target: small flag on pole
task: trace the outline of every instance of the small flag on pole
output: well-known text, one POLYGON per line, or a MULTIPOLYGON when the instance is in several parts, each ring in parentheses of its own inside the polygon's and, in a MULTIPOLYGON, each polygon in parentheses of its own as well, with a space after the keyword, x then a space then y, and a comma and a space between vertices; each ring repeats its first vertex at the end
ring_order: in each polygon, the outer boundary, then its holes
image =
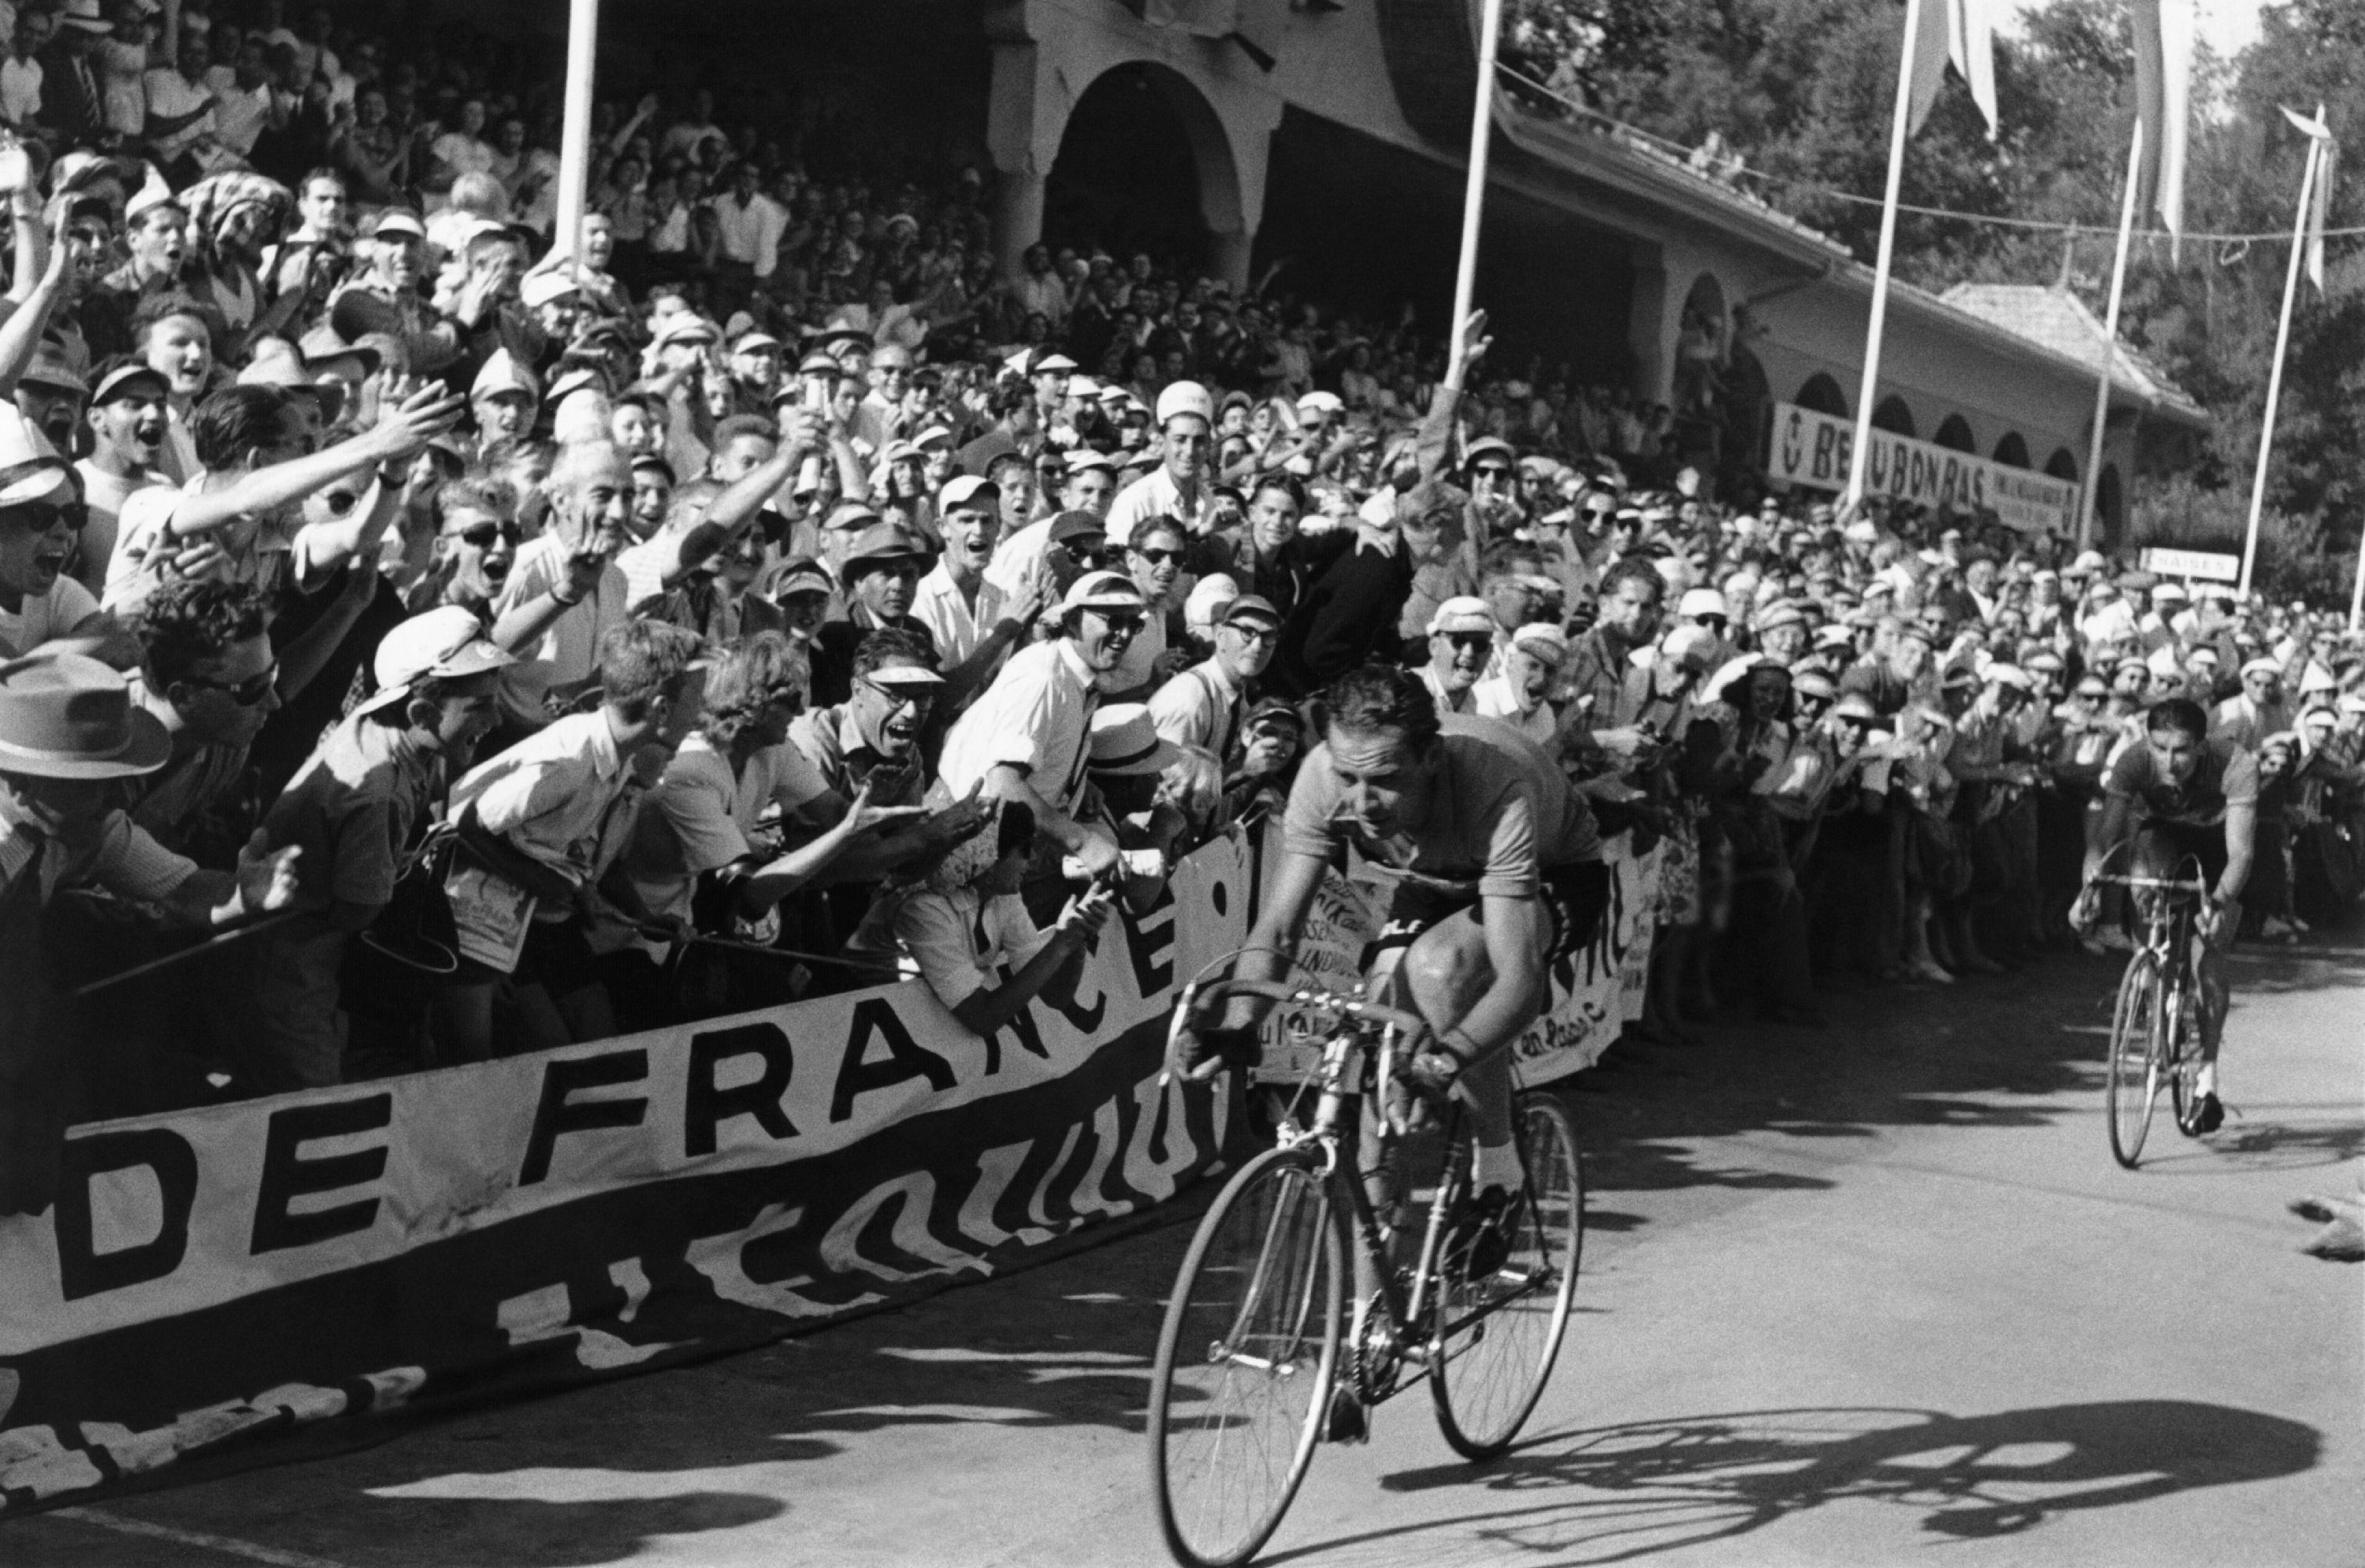
POLYGON ((1917 135, 1933 107, 1950 63, 1968 87, 1988 125, 1990 140, 1995 140, 1999 128, 1993 62, 1992 0, 1923 0, 1916 37, 1908 42, 1914 51, 1910 130, 1917 135))
POLYGON ((2180 248, 2189 119, 2190 79, 2195 33, 2193 0, 2134 0, 2133 14, 2138 112, 2144 122, 2147 152, 2145 162, 2146 211, 2156 212, 2171 237, 2172 258, 2180 248))
POLYGON ((2321 295, 2326 288, 2325 235, 2329 218, 2330 197, 2337 145, 2324 119, 2322 105, 2312 121, 2283 106, 2281 111, 2291 123, 2312 140, 2314 154, 2319 159, 2303 243, 2307 275, 2321 295))

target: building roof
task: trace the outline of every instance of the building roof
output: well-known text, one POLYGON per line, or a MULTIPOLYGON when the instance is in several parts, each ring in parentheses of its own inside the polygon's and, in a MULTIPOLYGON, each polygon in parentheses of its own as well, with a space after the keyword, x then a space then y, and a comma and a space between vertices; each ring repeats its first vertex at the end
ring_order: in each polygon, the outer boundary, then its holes
POLYGON ((1940 297, 1944 303, 1979 317, 2050 351, 2077 360, 2099 374, 2108 350, 2112 382, 2150 406, 2148 411, 2192 422, 2205 422, 2208 415, 2158 367, 2124 342, 2108 343, 2103 324, 2073 292, 2057 286, 1958 283, 1940 297))

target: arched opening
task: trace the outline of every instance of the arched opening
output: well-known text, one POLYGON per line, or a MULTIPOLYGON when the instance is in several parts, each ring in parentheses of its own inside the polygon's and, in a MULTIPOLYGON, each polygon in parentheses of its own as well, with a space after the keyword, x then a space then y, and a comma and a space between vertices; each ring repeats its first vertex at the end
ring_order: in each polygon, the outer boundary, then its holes
POLYGON ((1746 349, 1735 349, 1726 373, 1718 495, 1721 498, 1733 498, 1764 484, 1767 443, 1773 419, 1773 397, 1760 361, 1746 349))
POLYGON ((1889 433, 1911 439, 1916 438, 1918 433, 1911 411, 1901 397, 1892 394, 1877 404, 1870 420, 1873 427, 1889 433))
POLYGON ((1052 249, 1103 247, 1120 261, 1137 252, 1205 257, 1210 232, 1227 213, 1238 227, 1238 175, 1222 124, 1197 87, 1169 67, 1136 62, 1113 68, 1095 79, 1076 102, 1063 133, 1059 151, 1046 183, 1042 238, 1052 249))
POLYGON ((1932 437, 1934 445, 1967 454, 1976 454, 1978 448, 1976 439, 1967 420, 1960 414, 1949 414, 1932 437))
POLYGON ((2023 469, 2030 468, 2031 463, 2025 441, 2017 431, 2008 432, 1999 441, 1993 454, 1993 460, 2001 465, 2023 469))
POLYGON ((2122 541, 2124 526, 2123 485, 2116 465, 2105 465, 2096 483, 2095 511, 2106 543, 2115 545, 2122 541))
POLYGON ((1816 373, 1801 386, 1794 400, 1799 406, 1833 418, 1845 419, 1850 417, 1850 410, 1844 395, 1836 380, 1827 373, 1816 373))
POLYGON ((2046 462, 2044 472, 2053 477, 2074 482, 2079 477, 2076 457, 2066 448, 2057 448, 2046 462))

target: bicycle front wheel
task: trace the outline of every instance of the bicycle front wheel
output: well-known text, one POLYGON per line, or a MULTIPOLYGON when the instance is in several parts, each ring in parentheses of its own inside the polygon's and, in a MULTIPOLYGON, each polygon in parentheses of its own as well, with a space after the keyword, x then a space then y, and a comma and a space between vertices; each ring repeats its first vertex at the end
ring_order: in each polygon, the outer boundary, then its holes
POLYGON ((1564 1338, 1581 1257, 1585 1193, 1575 1125, 1564 1104, 1549 1094, 1532 1093, 1520 1099, 1516 1131, 1528 1182, 1509 1252, 1500 1268, 1482 1278, 1469 1277, 1463 1255, 1441 1260, 1438 1282, 1439 1346, 1430 1365, 1431 1390, 1441 1432, 1454 1450, 1472 1460, 1491 1459, 1507 1450, 1541 1396, 1564 1338))
POLYGON ((2164 992, 2156 958, 2146 951, 2131 958, 2118 992, 2109 1046, 2106 1096, 2107 1119, 2112 1154, 2121 1167, 2135 1169, 2148 1131, 2160 1079, 2166 1028, 2164 992))
POLYGON ((1229 1568, 1250 1559, 1275 1529, 1305 1475, 1327 1414, 1341 1333, 1344 1252, 1342 1224, 1314 1149, 1269 1149, 1241 1168, 1204 1218, 1184 1260, 1168 1306, 1157 1353, 1149 1420, 1152 1490, 1166 1542, 1176 1560, 1193 1568, 1229 1568))

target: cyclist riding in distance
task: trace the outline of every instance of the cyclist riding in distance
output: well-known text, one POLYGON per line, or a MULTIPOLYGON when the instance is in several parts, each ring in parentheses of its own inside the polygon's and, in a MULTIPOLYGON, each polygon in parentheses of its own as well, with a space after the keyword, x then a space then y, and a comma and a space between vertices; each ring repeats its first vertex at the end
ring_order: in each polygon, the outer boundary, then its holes
MULTIPOLYGON (((1395 887, 1387 924, 1363 954, 1369 999, 1416 1013, 1429 1023, 1432 1040, 1407 1066, 1407 1079, 1433 1093, 1463 1081, 1474 1126, 1474 1218, 1499 1231, 1524 1183, 1512 1137, 1509 1047, 1548 1006, 1550 963, 1591 943, 1608 898, 1608 876, 1590 809, 1539 745, 1497 719, 1440 713, 1418 673, 1370 664, 1337 680, 1324 696, 1324 739, 1300 767, 1283 820, 1283 863, 1236 971, 1243 979, 1274 979, 1287 967, 1325 871, 1351 843, 1395 887)), ((1207 1029, 1196 1045, 1201 1058, 1247 1065, 1256 1059, 1256 1025, 1272 1004, 1256 997, 1235 997, 1220 1028, 1207 1029)))
POLYGON ((2195 1131, 2212 1132, 2224 1122, 2217 1092, 2216 1062, 2229 999, 2222 962, 2241 922, 2240 897, 2252 868, 2259 779, 2256 757, 2228 738, 2210 738, 2205 711, 2189 699, 2169 699, 2148 710, 2143 744, 2124 750, 2106 773, 2104 811, 2087 869, 2090 883, 2111 850, 2132 838, 2130 874, 2142 878, 2177 879, 2188 858, 2198 863, 2208 891, 2197 917, 2195 969, 2201 1002, 2201 1051, 2195 1131))

